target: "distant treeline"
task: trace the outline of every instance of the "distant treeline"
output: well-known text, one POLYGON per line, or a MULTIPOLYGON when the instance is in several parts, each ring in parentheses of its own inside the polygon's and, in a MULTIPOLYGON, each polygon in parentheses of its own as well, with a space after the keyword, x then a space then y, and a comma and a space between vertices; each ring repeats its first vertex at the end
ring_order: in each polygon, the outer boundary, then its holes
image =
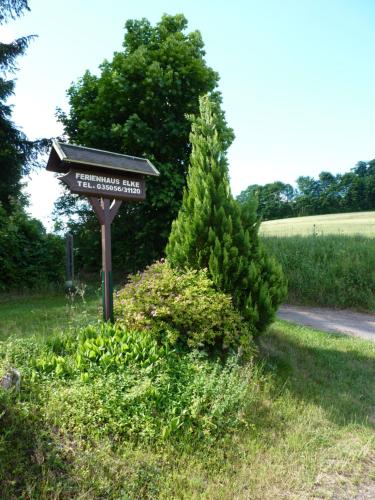
POLYGON ((360 162, 348 173, 334 175, 328 172, 321 172, 318 179, 306 176, 300 176, 297 180, 297 188, 279 181, 261 186, 256 184, 251 185, 238 196, 238 200, 241 204, 255 195, 258 199, 258 210, 263 220, 268 220, 302 216, 335 213, 375 210, 375 160, 368 162, 360 162))

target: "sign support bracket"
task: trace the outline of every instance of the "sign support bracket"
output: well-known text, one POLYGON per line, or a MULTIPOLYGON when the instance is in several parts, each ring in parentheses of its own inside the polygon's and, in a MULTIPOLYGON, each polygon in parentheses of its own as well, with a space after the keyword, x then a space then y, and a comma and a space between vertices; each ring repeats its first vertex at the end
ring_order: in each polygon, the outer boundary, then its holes
POLYGON ((117 199, 111 200, 107 198, 103 198, 89 197, 88 199, 96 214, 101 226, 102 256, 102 292, 103 314, 103 320, 114 322, 113 309, 113 292, 112 269, 111 230, 111 224, 121 205, 122 201, 117 199))

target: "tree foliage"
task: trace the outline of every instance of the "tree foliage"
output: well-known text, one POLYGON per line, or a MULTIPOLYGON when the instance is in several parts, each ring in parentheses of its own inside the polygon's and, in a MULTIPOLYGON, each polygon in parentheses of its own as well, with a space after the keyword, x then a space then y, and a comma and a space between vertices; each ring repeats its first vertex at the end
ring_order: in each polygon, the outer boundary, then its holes
POLYGON ((189 269, 182 271, 172 268, 167 261, 159 261, 146 268, 144 272, 131 276, 126 286, 117 292, 115 302, 116 322, 130 329, 141 331, 151 331, 154 337, 162 344, 176 345, 184 348, 205 349, 212 353, 216 351, 222 352, 231 347, 238 347, 242 341, 248 347, 248 334, 239 314, 234 308, 230 296, 215 289, 212 282, 207 275, 207 270, 193 270, 189 269))
MULTIPOLYGON (((37 160, 38 151, 45 145, 45 141, 29 141, 23 133, 16 127, 11 118, 12 108, 7 102, 8 98, 14 93, 15 83, 9 76, 16 70, 16 58, 24 53, 32 37, 28 36, 19 38, 10 43, 0 43, 0 204, 0 291, 40 287, 55 282, 60 282, 63 276, 64 246, 59 237, 47 234, 41 223, 37 220, 29 217, 22 206, 23 198, 21 194, 21 178, 37 160)), ((29 9, 27 0, 0 0, 0 25, 21 15, 24 11, 29 9)))
MULTIPOLYGON (((14 72, 16 68, 15 62, 16 58, 24 53, 32 36, 19 38, 10 43, 0 43, 0 155, 0 202, 6 209, 10 210, 10 198, 19 196, 21 189, 21 178, 23 174, 27 173, 29 167, 36 158, 38 149, 37 144, 27 140, 25 136, 14 124, 11 119, 12 109, 7 103, 8 98, 14 93, 15 81, 8 78, 8 74, 14 72)), ((20 15, 23 10, 28 10, 28 5, 26 0, 0 0, 0 25, 20 15)))
POLYGON ((216 105, 206 96, 200 99, 200 116, 193 119, 191 136, 192 150, 186 189, 184 193, 182 205, 177 218, 173 223, 166 251, 167 258, 173 266, 181 268, 190 267, 196 269, 206 268, 217 289, 231 294, 234 304, 249 323, 252 331, 257 336, 272 320, 276 309, 285 294, 285 286, 280 266, 271 258, 267 256, 258 238, 258 221, 254 199, 249 200, 240 207, 235 201, 230 191, 225 141, 220 130, 220 120, 216 111, 216 105))
POLYGON ((276 182, 267 184, 263 186, 255 184, 251 185, 238 196, 237 199, 240 203, 244 203, 249 199, 256 197, 258 201, 258 213, 261 218, 265 220, 269 220, 275 218, 293 217, 293 202, 295 194, 293 187, 289 184, 285 184, 278 181, 276 182))
POLYGON ((44 287, 50 284, 62 283, 64 275, 64 241, 59 237, 52 234, 47 234, 41 222, 28 216, 21 205, 17 202, 11 202, 11 214, 7 213, 4 208, 0 206, 0 291, 15 289, 20 290, 44 287))
POLYGON ((375 210, 375 160, 368 162, 359 162, 350 172, 335 175, 329 172, 324 171, 320 173, 318 179, 307 176, 300 176, 297 180, 297 186, 295 190, 291 185, 280 182, 276 182, 264 185, 251 185, 236 198, 241 205, 255 195, 259 200, 258 211, 259 216, 265 220, 277 219, 291 217, 371 210, 375 210))
MULTIPOLYGON (((187 21, 183 15, 165 16, 153 27, 147 19, 126 21, 126 31, 122 51, 115 53, 111 61, 104 61, 100 67, 100 74, 96 76, 87 71, 68 91, 70 109, 68 113, 58 113, 69 141, 86 146, 149 158, 160 171, 160 178, 147 179, 147 200, 141 204, 124 204, 113 226, 114 262, 119 262, 129 270, 139 269, 162 255, 172 223, 180 205, 190 151, 189 137, 190 123, 185 115, 198 113, 198 96, 209 92, 219 107, 221 96, 216 90, 219 77, 217 73, 208 67, 204 59, 204 45, 199 31, 186 33, 187 21)), ((76 242, 80 241, 80 236, 92 215, 83 217, 84 224, 75 225, 76 242)), ((59 203, 60 214, 72 203, 66 198, 59 203)), ((228 132, 227 137, 230 143, 232 136, 228 132)), ((223 115, 222 126, 226 127, 223 115)))
POLYGON ((10 19, 14 19, 22 14, 24 10, 30 10, 28 6, 28 0, 0 0, 0 24, 2 24, 10 19))

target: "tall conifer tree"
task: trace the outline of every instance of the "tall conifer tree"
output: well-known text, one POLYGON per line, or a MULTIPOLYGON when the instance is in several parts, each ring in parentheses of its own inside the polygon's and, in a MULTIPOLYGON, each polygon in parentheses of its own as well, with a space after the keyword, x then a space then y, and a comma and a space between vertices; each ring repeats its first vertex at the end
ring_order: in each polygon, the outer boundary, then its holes
MULTIPOLYGON (((0 41, 0 203, 9 211, 11 210, 10 197, 18 197, 21 192, 21 176, 28 172, 30 164, 36 160, 37 152, 37 144, 27 140, 24 134, 14 124, 11 119, 12 108, 7 102, 8 98, 14 93, 15 82, 7 77, 7 74, 14 72, 16 68, 15 59, 24 53, 32 36, 18 38, 10 43, 4 43, 0 41)), ((29 10, 27 0, 0 0, 0 26, 8 21, 17 17, 25 10, 29 10)))
POLYGON ((258 238, 259 223, 256 213, 256 203, 253 199, 240 207, 231 195, 226 154, 226 138, 222 131, 222 115, 218 114, 217 106, 206 96, 200 99, 200 115, 193 119, 191 137, 192 150, 186 188, 184 192, 183 202, 177 218, 173 224, 166 251, 167 258, 175 267, 207 268, 217 288, 231 294, 235 305, 249 323, 254 336, 264 330, 273 319, 275 312, 285 293, 285 283, 280 266, 266 254, 258 238))

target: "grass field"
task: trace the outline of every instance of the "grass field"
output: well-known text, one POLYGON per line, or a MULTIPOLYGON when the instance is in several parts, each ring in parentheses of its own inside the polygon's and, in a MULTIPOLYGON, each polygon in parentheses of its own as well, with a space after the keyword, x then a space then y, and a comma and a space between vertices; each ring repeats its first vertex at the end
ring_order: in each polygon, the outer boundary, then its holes
POLYGON ((0 408, 0 490, 2 498, 166 498, 240 499, 257 498, 297 499, 321 498, 374 498, 375 492, 375 344, 357 339, 326 334, 278 321, 260 341, 256 364, 261 374, 256 380, 257 402, 242 429, 206 446, 191 446, 166 443, 162 447, 129 444, 125 441, 114 441, 104 435, 93 441, 85 438, 85 432, 64 434, 55 422, 51 423, 47 416, 56 397, 68 395, 70 381, 46 379, 40 387, 30 380, 25 362, 36 340, 42 344, 59 327, 74 329, 79 323, 98 320, 96 297, 78 305, 61 297, 36 298, 20 300, 8 297, 0 302, 0 372, 4 368, 5 352, 22 353, 13 357, 23 377, 20 394, 6 399, 5 409, 0 408))
POLYGON ((41 341, 49 337, 54 331, 86 324, 92 317, 97 315, 100 304, 98 297, 92 294, 82 300, 77 294, 75 297, 54 294, 49 296, 38 295, 0 296, 0 342, 10 337, 15 338, 19 338, 27 336, 37 336, 41 341))
POLYGON ((334 214, 293 218, 268 221, 262 222, 260 229, 260 234, 264 236, 291 236, 300 235, 304 236, 313 235, 326 235, 330 234, 339 235, 354 235, 359 234, 364 236, 375 237, 375 212, 358 212, 356 213, 334 214))
POLYGON ((353 309, 371 312, 375 311, 375 238, 369 238, 364 236, 336 235, 310 236, 292 236, 288 237, 274 236, 263 237, 263 241, 269 252, 275 256, 282 266, 288 282, 288 296, 286 301, 291 304, 353 309))
POLYGON ((281 264, 288 281, 288 294, 287 301, 291 304, 353 309, 374 312, 375 306, 375 212, 360 212, 355 213, 323 215, 266 221, 261 224, 260 233, 267 248, 281 264))

